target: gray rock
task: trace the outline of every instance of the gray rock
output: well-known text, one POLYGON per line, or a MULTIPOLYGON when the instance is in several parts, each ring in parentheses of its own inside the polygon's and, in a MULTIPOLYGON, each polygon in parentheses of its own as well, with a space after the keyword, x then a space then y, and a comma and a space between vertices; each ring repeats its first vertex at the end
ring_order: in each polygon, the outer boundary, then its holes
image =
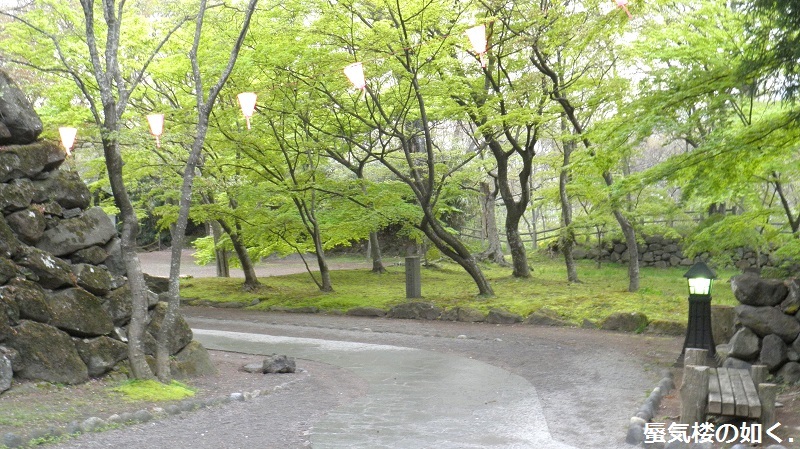
POLYGON ((788 360, 788 348, 786 344, 779 336, 772 334, 765 336, 762 340, 762 346, 759 358, 761 363, 768 367, 769 371, 773 372, 785 362, 788 360))
POLYGON ((159 277, 144 273, 144 279, 148 289, 154 293, 159 294, 168 292, 169 286, 169 277, 159 277))
POLYGON ((207 350, 198 341, 192 341, 187 345, 172 358, 170 362, 171 370, 172 375, 177 379, 184 379, 217 374, 217 370, 211 360, 207 350))
POLYGON ((741 369, 745 369, 749 370, 753 364, 746 361, 733 357, 729 357, 725 359, 721 367, 728 368, 741 369))
POLYGON ((152 420, 153 416, 149 411, 145 410, 140 410, 133 413, 133 419, 135 422, 142 423, 148 422, 152 420))
POLYGON ((774 279, 762 279, 755 273, 747 272, 731 279, 731 287, 736 298, 741 304, 752 306, 774 306, 781 303, 786 297, 788 293, 788 289, 782 280, 774 279))
POLYGON ((644 431, 643 426, 635 424, 630 424, 628 430, 626 437, 626 443, 632 445, 638 445, 644 441, 644 431))
POLYGON ((34 244, 42 236, 46 226, 46 222, 43 212, 36 208, 32 207, 27 209, 18 211, 6 216, 6 221, 19 239, 23 242, 29 244, 34 244))
POLYGON ((87 187, 77 172, 71 171, 56 171, 53 175, 43 180, 34 182, 34 187, 35 193, 33 199, 34 202, 41 203, 48 201, 53 201, 62 207, 62 214, 66 218, 73 214, 86 209, 91 205, 91 195, 87 187))
POLYGON ((111 317, 115 326, 125 326, 129 321, 132 314, 132 294, 129 286, 126 284, 122 287, 114 290, 105 295, 102 301, 102 307, 111 317))
POLYGON ((261 362, 256 362, 247 364, 242 367, 241 371, 254 374, 264 374, 264 365, 263 361, 261 362))
POLYGON ((454 307, 443 312, 441 316, 441 320, 449 321, 468 322, 481 322, 485 321, 485 315, 478 310, 467 307, 454 307))
POLYGON ((386 311, 382 309, 373 307, 355 307, 347 310, 346 315, 350 316, 365 317, 382 317, 386 315, 386 311))
POLYGON ((753 360, 759 354, 760 348, 760 340, 758 336, 748 328, 744 327, 737 332, 731 339, 730 344, 730 356, 745 360, 753 360))
POLYGON ((119 238, 115 237, 103 247, 106 252, 107 252, 108 256, 104 263, 110 272, 115 275, 124 276, 127 274, 127 269, 122 257, 121 242, 119 238))
POLYGON ((263 372, 268 374, 273 373, 294 373, 296 370, 296 363, 294 358, 283 355, 273 355, 265 358, 263 362, 263 372))
POLYGON ((2 445, 10 449, 22 447, 24 445, 24 441, 21 436, 10 432, 3 434, 2 445))
POLYGON ((403 319, 420 319, 435 320, 439 318, 442 312, 442 309, 430 303, 424 302, 408 302, 397 305, 391 308, 387 314, 388 318, 403 319))
POLYGON ((28 145, 15 145, 3 147, 0 151, 0 183, 4 183, 14 179, 24 178, 37 179, 42 177, 43 173, 56 169, 65 160, 65 153, 56 143, 48 141, 39 141, 28 145))
POLYGON ((110 315, 104 310, 100 299, 85 290, 77 288, 70 288, 48 294, 46 298, 48 305, 53 314, 50 324, 78 337, 93 337, 111 334, 114 329, 114 324, 110 315))
POLYGON ((93 265, 101 265, 108 258, 108 254, 101 246, 93 246, 76 251, 70 258, 71 262, 75 264, 85 263, 93 265))
POLYGON ((3 257, 0 257, 0 285, 6 284, 8 282, 12 279, 20 275, 20 271, 16 264, 12 261, 3 257))
POLYGON ((790 282, 788 282, 788 293, 786 299, 780 304, 780 308, 785 314, 792 315, 796 314, 800 309, 800 285, 797 280, 793 280, 790 282))
POLYGON ((235 392, 230 394, 230 397, 231 401, 238 402, 244 402, 245 400, 244 394, 240 392, 235 392))
POLYGON ((494 308, 489 311, 486 317, 485 322, 491 324, 510 324, 519 323, 523 321, 523 317, 519 315, 505 310, 499 309, 494 308))
POLYGON ((29 207, 34 196, 34 185, 29 179, 16 179, 9 183, 0 184, 0 212, 8 213, 23 210, 29 207))
POLYGON ((600 329, 628 332, 640 332, 644 330, 648 324, 648 320, 645 314, 638 312, 631 312, 627 313, 623 312, 618 312, 610 314, 600 325, 600 329))
POLYGON ((95 295, 102 296, 107 294, 112 288, 112 278, 108 270, 102 267, 81 263, 72 266, 72 270, 75 275, 78 285, 95 295))
POLYGON ((779 309, 772 307, 755 307, 747 305, 740 305, 735 308, 739 322, 743 325, 749 328, 758 335, 762 337, 771 334, 775 334, 781 337, 785 342, 790 343, 800 335, 800 323, 794 318, 781 312, 779 309))
MULTIPOLYGON (((0 295, 0 315, 6 318, 9 325, 13 326, 17 325, 20 319, 20 312, 19 307, 15 300, 8 295, 0 295)), ((0 290, 0 293, 3 293, 3 290, 0 290)))
POLYGON ((76 339, 74 342, 79 355, 87 366, 89 377, 98 377, 109 371, 116 365, 127 358, 127 345, 124 343, 106 336, 103 336, 91 339, 76 339))
POLYGON ((13 378, 13 370, 11 360, 3 354, 0 354, 0 393, 1 393, 9 389, 11 386, 13 378))
POLYGON ((782 367, 777 371, 776 376, 782 379, 785 383, 790 385, 795 383, 800 382, 800 363, 796 362, 788 362, 782 367))
POLYGON ((56 289, 71 284, 73 274, 69 263, 42 250, 32 247, 24 246, 16 260, 17 264, 29 269, 35 276, 37 281, 41 287, 48 289, 56 289))
POLYGON ((571 324, 560 317, 558 313, 550 309, 543 307, 529 315, 524 321, 525 324, 549 326, 568 326, 571 324))
POLYGON ((26 320, 22 320, 16 328, 16 334, 8 340, 6 344, 17 351, 20 357, 20 364, 19 369, 15 369, 15 374, 23 379, 40 380, 57 383, 74 384, 82 383, 88 380, 88 370, 79 355, 70 337, 64 332, 47 325, 26 320))
POLYGON ((0 145, 22 145, 35 142, 43 129, 43 124, 25 95, 7 73, 0 71, 0 145))
POLYGON ((80 217, 62 220, 58 225, 44 232, 43 236, 37 244, 38 248, 58 256, 69 254, 94 245, 103 245, 116 236, 116 229, 108 216, 101 208, 97 207, 88 210, 80 217))
POLYGON ((19 316, 23 319, 27 319, 44 323, 48 323, 52 317, 52 313, 49 308, 46 301, 45 291, 37 284, 26 280, 17 279, 5 286, 0 288, 0 297, 4 296, 13 299, 16 303, 19 309, 19 316))
MULTIPOLYGON (((169 346, 170 355, 176 354, 192 342, 193 336, 191 329, 188 324, 182 316, 178 314, 171 332, 170 347, 169 346)), ((160 331, 162 322, 167 308, 167 304, 162 302, 157 304, 150 312, 150 321, 146 329, 146 333, 152 337, 151 343, 145 343, 145 352, 150 355, 155 355, 155 348, 154 343, 160 331)))
POLYGON ((18 255, 22 245, 17 238, 13 231, 5 220, 4 216, 0 212, 0 257, 12 259, 18 255))
POLYGON ((89 417, 80 424, 81 431, 85 433, 94 432, 101 430, 105 425, 106 427, 106 422, 102 419, 98 417, 89 417))
POLYGON ((174 404, 172 404, 165 406, 165 412, 169 415, 177 415, 181 413, 181 411, 180 407, 174 404))

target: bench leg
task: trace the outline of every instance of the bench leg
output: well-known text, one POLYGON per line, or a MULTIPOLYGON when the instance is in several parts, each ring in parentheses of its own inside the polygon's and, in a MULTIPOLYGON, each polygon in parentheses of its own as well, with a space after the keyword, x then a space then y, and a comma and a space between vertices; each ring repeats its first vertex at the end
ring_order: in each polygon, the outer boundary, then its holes
POLYGON ((758 391, 759 399, 761 403, 762 410, 760 422, 767 429, 775 423, 775 407, 778 387, 776 384, 760 383, 758 386, 758 391))
POLYGON ((692 424, 705 422, 707 404, 708 400, 708 385, 710 373, 710 368, 703 366, 686 366, 684 370, 684 375, 682 384, 680 389, 681 405, 681 413, 680 422, 683 424, 692 424))

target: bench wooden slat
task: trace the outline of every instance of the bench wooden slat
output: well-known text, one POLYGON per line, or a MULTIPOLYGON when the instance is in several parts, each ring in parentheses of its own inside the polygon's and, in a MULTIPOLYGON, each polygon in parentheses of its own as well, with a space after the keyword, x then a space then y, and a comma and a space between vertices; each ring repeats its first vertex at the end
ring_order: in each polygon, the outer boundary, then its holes
POLYGON ((709 379, 709 393, 707 410, 709 414, 722 414, 722 397, 719 380, 716 369, 711 369, 709 379))
POLYGON ((755 384, 749 371, 745 370, 738 370, 743 386, 746 397, 749 404, 749 418, 760 418, 762 409, 761 404, 755 384))
POLYGON ((720 388, 722 399, 722 408, 721 415, 734 416, 736 411, 735 408, 734 391, 728 371, 726 368, 718 368, 717 371, 718 375, 717 376, 720 384, 720 388))
POLYGON ((749 407, 749 403, 744 388, 741 376, 739 375, 738 370, 729 369, 728 371, 732 386, 733 386, 735 405, 735 412, 736 416, 744 417, 748 417, 750 412, 749 407))

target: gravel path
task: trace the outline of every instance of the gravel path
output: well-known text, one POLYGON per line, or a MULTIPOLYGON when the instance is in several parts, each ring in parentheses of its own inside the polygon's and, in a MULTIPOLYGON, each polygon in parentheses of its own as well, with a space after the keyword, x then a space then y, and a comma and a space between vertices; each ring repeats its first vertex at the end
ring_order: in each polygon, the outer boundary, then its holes
MULTIPOLYGON (((592 330, 541 327, 524 325, 500 326, 481 324, 360 318, 337 316, 264 313, 239 310, 186 307, 183 311, 193 328, 213 329, 273 335, 395 345, 476 359, 501 368, 526 379, 538 392, 547 426, 554 439, 575 447, 604 449, 625 447, 623 440, 629 417, 634 413, 647 393, 659 379, 661 360, 671 360, 680 350, 681 339, 611 333, 592 330)), ((59 448, 141 447, 202 448, 300 448, 310 446, 309 431, 333 409, 361 397, 369 386, 351 372, 330 364, 301 360, 297 365, 307 371, 307 376, 277 392, 242 404, 233 404, 168 419, 154 423, 84 436, 59 448)))
MULTIPOLYGON (((537 392, 547 427, 554 440, 583 449, 602 449, 625 448, 624 438, 629 418, 659 379, 665 360, 672 360, 681 348, 682 339, 605 332, 594 330, 543 327, 524 325, 500 326, 477 323, 395 320, 322 315, 283 314, 227 309, 184 307, 182 311, 193 328, 401 346, 482 361, 524 378, 537 392)), ((287 449, 311 447, 311 436, 315 425, 323 421, 330 412, 364 397, 370 386, 365 380, 335 364, 309 360, 298 360, 298 367, 304 372, 279 390, 243 403, 234 403, 101 433, 84 435, 54 447, 63 448, 243 448, 287 449)), ((168 251, 142 255, 145 272, 162 276, 168 273, 168 251)), ((260 265, 260 276, 297 272, 305 270, 299 260, 260 265)), ((189 258, 183 265, 184 274, 199 276, 213 275, 213 267, 196 267, 189 258)), ((235 385, 220 385, 220 395, 227 395, 235 385)), ((395 449, 421 449, 416 446, 395 449)))

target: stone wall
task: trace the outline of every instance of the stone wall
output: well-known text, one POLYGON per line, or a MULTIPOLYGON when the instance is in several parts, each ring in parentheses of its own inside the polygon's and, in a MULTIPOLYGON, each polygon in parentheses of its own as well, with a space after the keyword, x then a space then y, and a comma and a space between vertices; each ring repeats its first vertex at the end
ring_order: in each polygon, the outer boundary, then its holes
POLYGON ((753 364, 762 364, 767 366, 771 373, 788 383, 800 382, 800 285, 797 280, 761 279, 756 273, 746 273, 732 278, 731 284, 735 296, 740 303, 735 309, 736 332, 728 344, 721 347, 723 355, 727 355, 722 365, 727 367, 748 368, 753 364))
MULTIPOLYGON (((649 266, 663 268, 683 266, 688 267, 699 261, 707 261, 710 256, 706 253, 690 258, 683 253, 681 240, 659 236, 648 236, 639 244, 638 255, 641 266, 649 266)), ((625 263, 631 259, 625 242, 620 240, 613 240, 598 247, 587 248, 583 247, 576 248, 573 255, 575 259, 586 259, 625 263)), ((766 254, 758 254, 753 251, 744 249, 732 250, 732 261, 735 266, 742 270, 750 268, 771 266, 772 262, 766 254)))
MULTIPOLYGON (((0 393, 8 389, 14 378, 73 384, 103 375, 127 360, 127 328, 131 315, 131 296, 121 255, 120 243, 115 226, 102 209, 90 206, 91 193, 75 171, 60 169, 66 154, 56 143, 35 140, 41 131, 41 123, 4 73, 0 72, 0 233, 0 393)), ((206 352, 198 345, 189 345, 193 336, 186 322, 179 318, 173 333, 175 337, 171 349, 177 364, 193 355, 182 350, 206 352)), ((166 308, 155 293, 150 292, 149 321, 145 338, 146 353, 155 354, 155 338, 166 308)))

